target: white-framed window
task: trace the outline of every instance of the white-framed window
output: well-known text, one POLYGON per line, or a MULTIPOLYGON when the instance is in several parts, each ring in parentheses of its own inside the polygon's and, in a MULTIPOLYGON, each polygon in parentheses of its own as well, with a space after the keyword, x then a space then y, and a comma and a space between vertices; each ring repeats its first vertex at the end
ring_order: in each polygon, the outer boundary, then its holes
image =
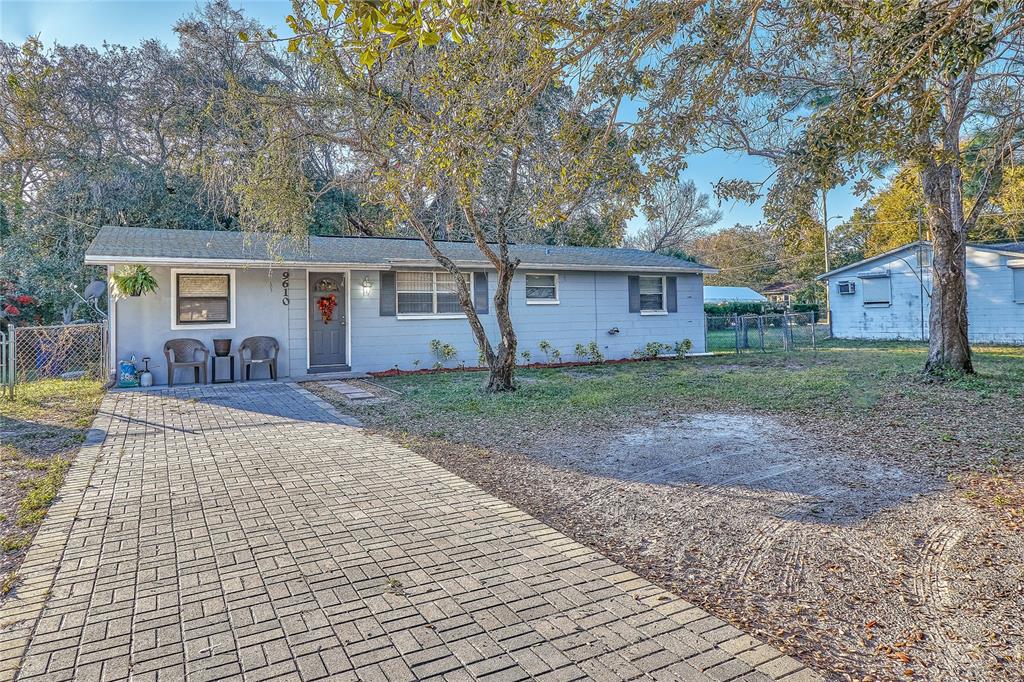
POLYGON ((863 301, 864 305, 889 305, 891 302, 891 294, 890 279, 887 275, 877 277, 867 277, 861 278, 861 282, 863 301))
POLYGON ((639 282, 640 314, 663 314, 667 312, 665 297, 665 277, 661 276, 641 276, 638 278, 639 282))
POLYGON ((555 274, 525 274, 526 300, 526 304, 556 304, 559 302, 558 291, 558 276, 555 274))
MULTIPOLYGON (((447 272, 419 271, 398 271, 396 275, 396 311, 398 316, 411 317, 433 316, 448 317, 464 316, 464 312, 458 298, 456 282, 454 276, 447 272)), ((471 279, 467 277, 466 281, 472 298, 471 279)))
POLYGON ((1013 294, 1013 300, 1018 303, 1024 303, 1024 263, 1020 266, 1011 266, 1013 294))
POLYGON ((171 271, 172 329, 203 329, 234 328, 236 304, 235 287, 235 272, 231 270, 184 269, 171 271))

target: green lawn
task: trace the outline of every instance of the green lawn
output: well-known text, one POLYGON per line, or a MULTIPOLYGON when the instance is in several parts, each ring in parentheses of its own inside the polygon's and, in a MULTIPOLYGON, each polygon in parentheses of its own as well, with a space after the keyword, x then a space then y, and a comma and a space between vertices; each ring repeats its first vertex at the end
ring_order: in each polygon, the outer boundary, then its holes
POLYGON ((0 461, 2 468, 0 485, 0 601, 17 583, 17 568, 38 527, 57 494, 73 457, 93 419, 103 394, 102 383, 90 380, 67 381, 54 379, 18 384, 14 401, 0 399, 0 461))
POLYGON ((1024 402, 1024 347, 978 347, 975 354, 976 375, 936 384, 923 381, 921 374, 927 348, 919 343, 863 343, 830 340, 820 345, 817 351, 729 354, 708 357, 559 369, 525 369, 518 372, 520 389, 508 395, 488 395, 479 390, 485 375, 475 372, 406 376, 374 380, 381 385, 401 393, 400 409, 383 409, 384 422, 417 432, 464 419, 495 420, 503 424, 536 424, 537 420, 617 418, 639 410, 685 407, 689 410, 721 409, 851 416, 877 408, 885 396, 896 396, 924 406, 947 399, 983 408, 1024 402))

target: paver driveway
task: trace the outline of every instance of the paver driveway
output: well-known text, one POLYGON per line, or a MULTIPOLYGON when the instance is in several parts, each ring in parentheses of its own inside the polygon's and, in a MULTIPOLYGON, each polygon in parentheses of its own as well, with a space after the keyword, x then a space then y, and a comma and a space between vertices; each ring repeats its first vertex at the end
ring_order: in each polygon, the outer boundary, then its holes
POLYGON ((543 679, 816 679, 793 660, 667 593, 412 452, 351 425, 324 403, 291 384, 253 384, 108 394, 95 425, 104 435, 79 455, 65 488, 26 560, 24 591, 6 613, 7 630, 0 639, 0 660, 12 661, 28 641, 18 676, 22 680, 156 679, 160 680, 259 679, 514 679, 536 677, 543 679))

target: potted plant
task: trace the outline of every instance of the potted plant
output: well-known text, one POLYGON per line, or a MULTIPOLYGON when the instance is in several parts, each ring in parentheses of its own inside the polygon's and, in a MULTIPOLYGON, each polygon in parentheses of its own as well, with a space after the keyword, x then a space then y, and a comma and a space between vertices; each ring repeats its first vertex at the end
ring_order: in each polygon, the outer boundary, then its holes
POLYGON ((111 275, 114 287, 121 296, 135 297, 156 291, 159 284, 149 269, 143 265, 128 265, 111 275))

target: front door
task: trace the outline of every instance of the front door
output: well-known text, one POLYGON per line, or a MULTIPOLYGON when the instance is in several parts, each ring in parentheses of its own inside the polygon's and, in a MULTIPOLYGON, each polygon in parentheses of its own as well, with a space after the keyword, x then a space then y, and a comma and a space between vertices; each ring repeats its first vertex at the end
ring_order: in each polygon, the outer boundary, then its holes
POLYGON ((339 366, 346 364, 346 330, 345 279, 343 273, 309 273, 310 328, 310 368, 339 366))

